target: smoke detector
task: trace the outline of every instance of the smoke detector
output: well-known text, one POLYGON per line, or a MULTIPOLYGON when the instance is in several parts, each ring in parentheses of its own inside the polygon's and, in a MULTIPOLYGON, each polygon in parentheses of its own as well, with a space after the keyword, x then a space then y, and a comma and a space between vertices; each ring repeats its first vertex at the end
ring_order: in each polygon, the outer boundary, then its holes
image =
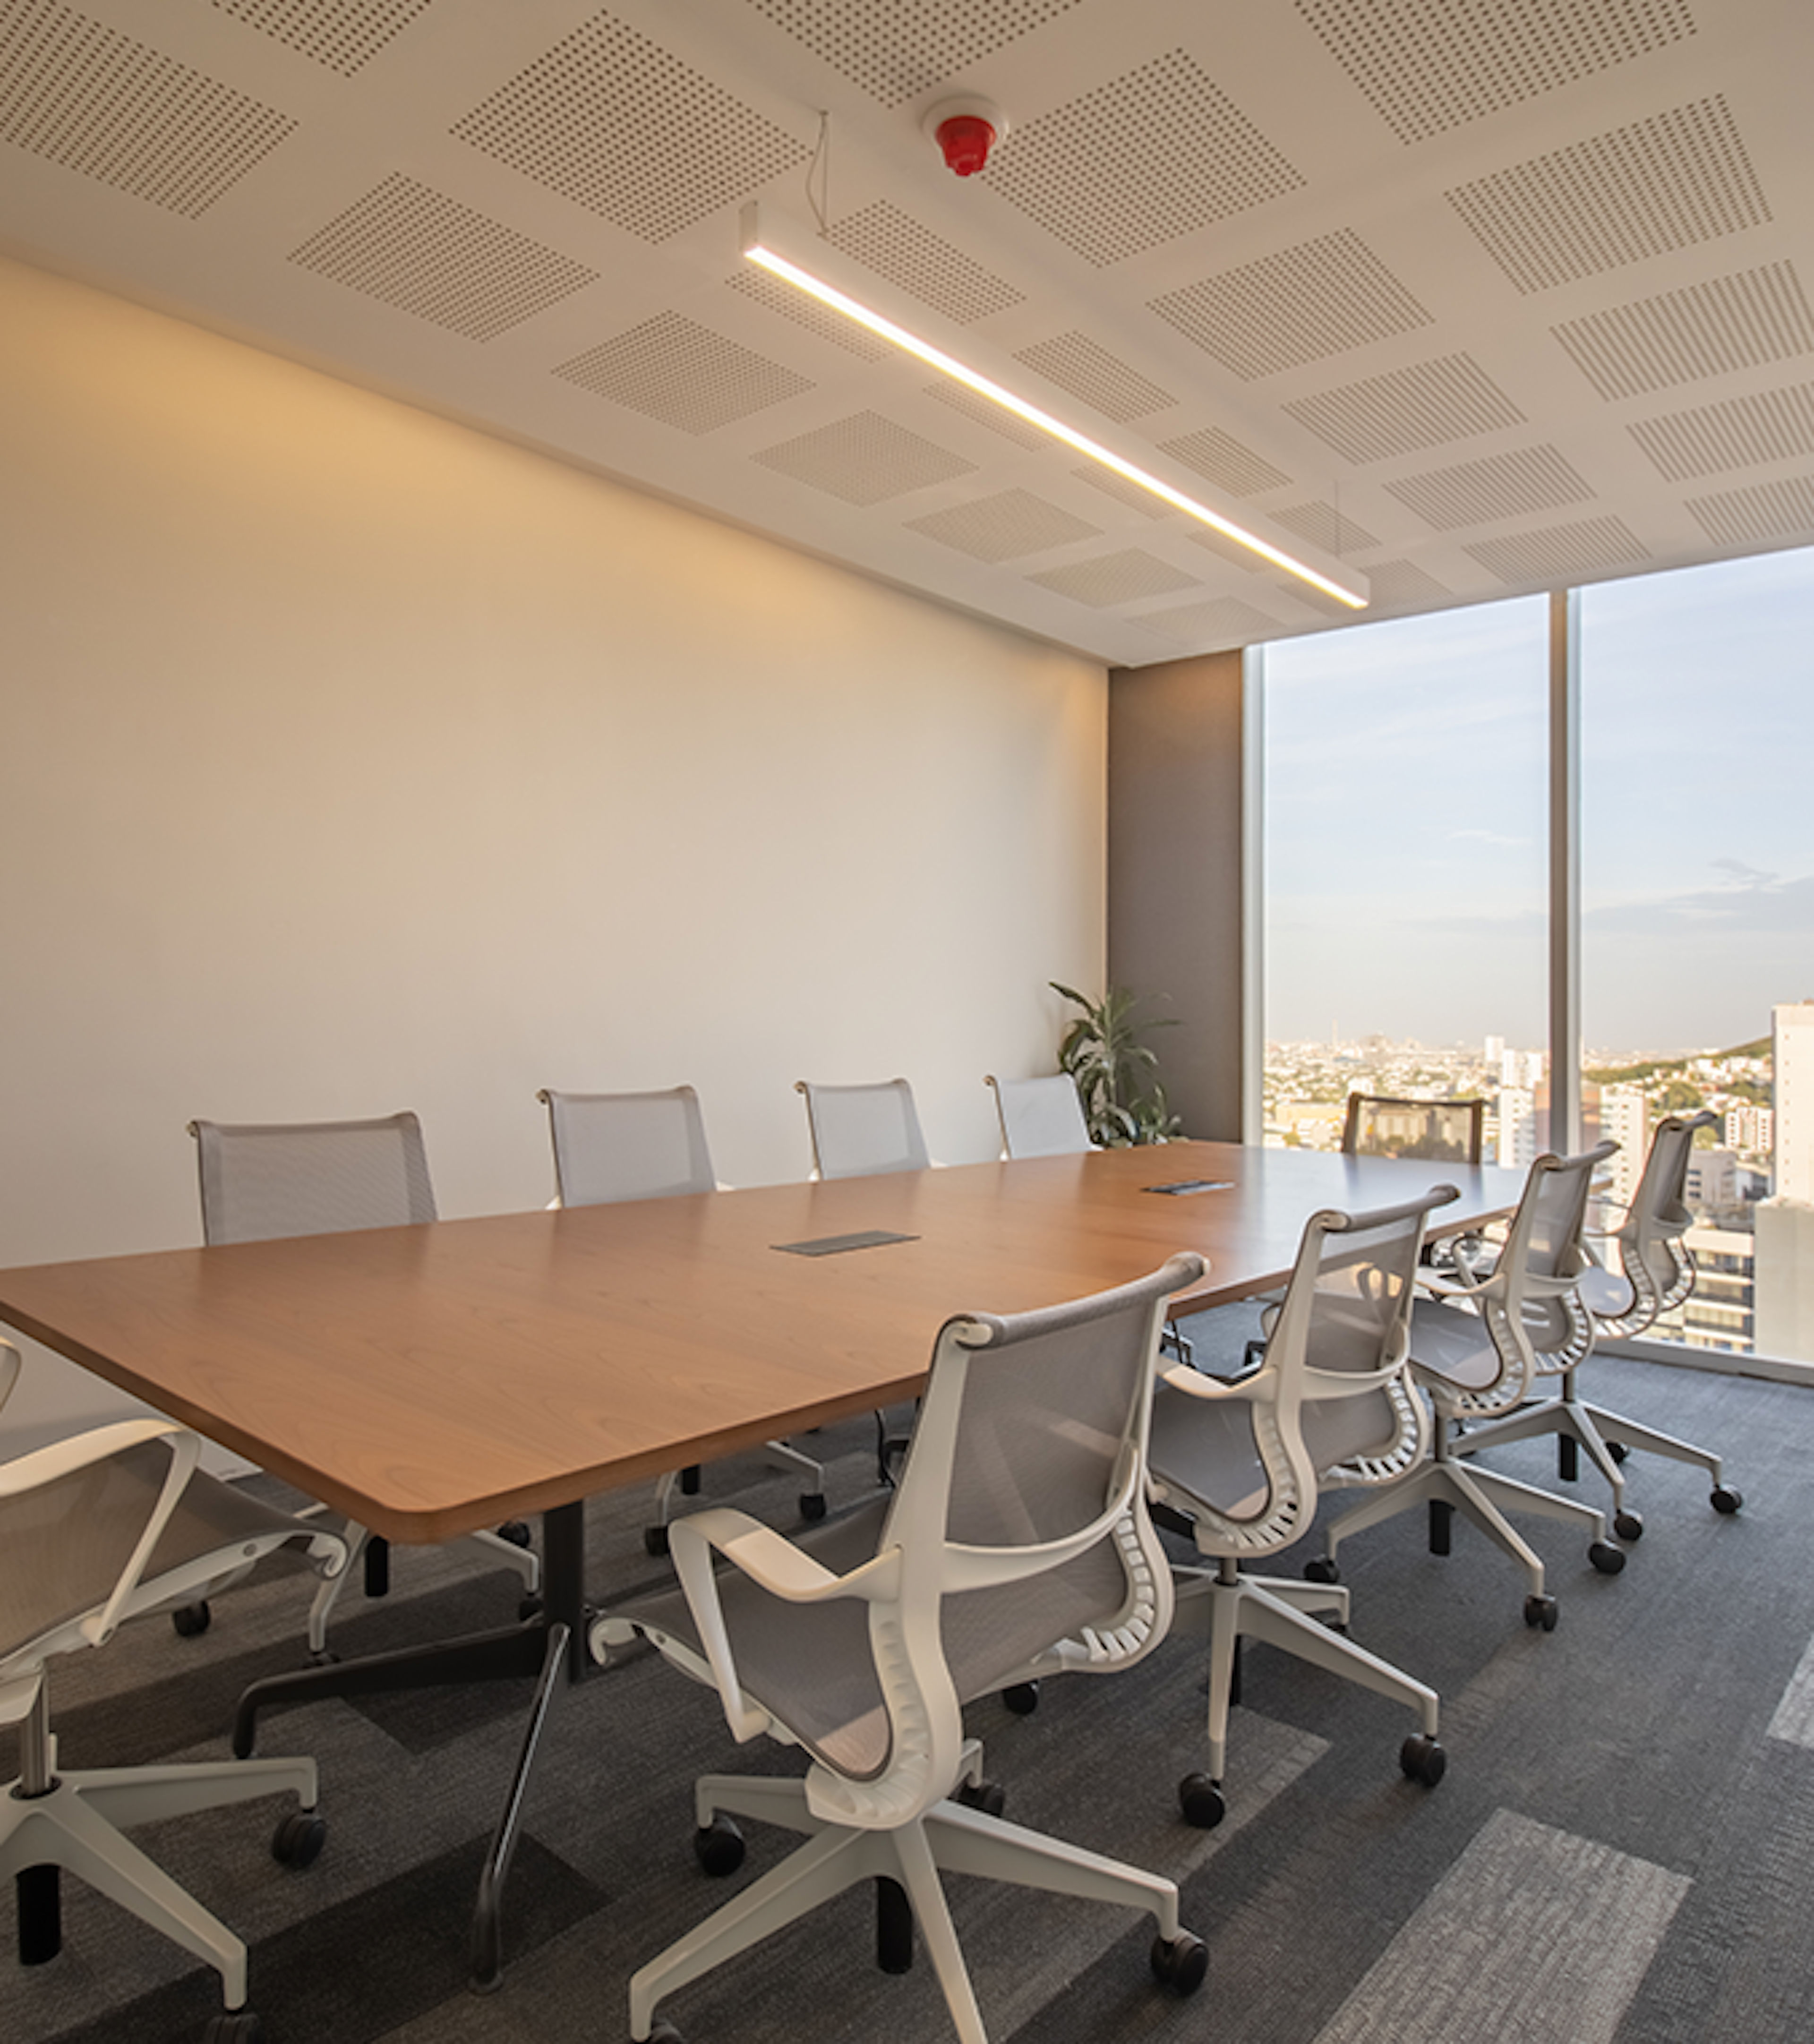
POLYGON ((939 148, 948 168, 959 178, 974 175, 984 168, 991 149, 1009 133, 1009 124, 1006 114, 992 102, 980 98, 968 97, 940 102, 924 115, 921 125, 939 148))

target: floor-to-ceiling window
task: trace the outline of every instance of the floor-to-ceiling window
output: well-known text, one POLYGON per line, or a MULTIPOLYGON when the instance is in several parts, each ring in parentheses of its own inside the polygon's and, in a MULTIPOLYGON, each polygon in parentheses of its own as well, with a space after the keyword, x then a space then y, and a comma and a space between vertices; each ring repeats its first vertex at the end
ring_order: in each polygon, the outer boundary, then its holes
MULTIPOLYGON (((1698 1347, 1814 1360, 1814 807, 1813 552, 1797 551, 1596 586, 1581 593, 1579 617, 1581 1130, 1620 1141, 1614 1193, 1629 1192, 1655 1122, 1666 1112, 1704 1113, 1689 1186, 1701 1283, 1662 1333, 1698 1347)), ((1486 1096, 1489 1159, 1522 1163, 1548 1143, 1548 758, 1561 736, 1549 717, 1546 604, 1532 598, 1275 644, 1264 651, 1267 1140, 1335 1147, 1347 1091, 1486 1096)))

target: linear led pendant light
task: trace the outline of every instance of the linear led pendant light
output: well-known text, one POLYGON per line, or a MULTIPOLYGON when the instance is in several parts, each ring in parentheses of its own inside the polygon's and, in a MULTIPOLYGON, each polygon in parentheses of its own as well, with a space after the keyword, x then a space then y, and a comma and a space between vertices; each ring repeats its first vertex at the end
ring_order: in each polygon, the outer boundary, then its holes
POLYGON ((1364 578, 1328 573, 1282 549, 1092 439, 845 292, 818 272, 824 259, 803 262, 782 252, 772 232, 764 233, 753 202, 742 210, 742 253, 775 276, 1114 473, 1351 609, 1366 609, 1370 598, 1364 578))

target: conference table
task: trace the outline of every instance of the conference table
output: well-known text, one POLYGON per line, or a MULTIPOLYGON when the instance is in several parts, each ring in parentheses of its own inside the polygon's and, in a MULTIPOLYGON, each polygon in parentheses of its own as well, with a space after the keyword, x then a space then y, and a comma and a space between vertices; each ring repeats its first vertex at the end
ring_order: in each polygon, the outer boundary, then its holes
POLYGON ((236 1751, 249 1752, 258 1711, 276 1702, 508 1675, 536 1677, 536 1697, 482 1886, 472 1937, 475 1984, 501 1977, 500 1900, 531 1769, 562 1666, 574 1681, 587 1672, 583 1501, 592 1494, 912 1398, 921 1386, 939 1327, 955 1311, 1017 1312, 1076 1297, 1145 1274, 1178 1250, 1198 1251, 1209 1267, 1174 1314, 1234 1301, 1282 1283, 1312 1212, 1393 1205, 1443 1181, 1461 1195, 1438 1216, 1445 1230, 1478 1224, 1515 1204, 1523 1174, 1492 1167, 1188 1143, 0 1270, 0 1320, 393 1542, 434 1543, 534 1512, 542 1516, 545 1594, 539 1616, 495 1633, 272 1677, 247 1692, 233 1731, 236 1751))

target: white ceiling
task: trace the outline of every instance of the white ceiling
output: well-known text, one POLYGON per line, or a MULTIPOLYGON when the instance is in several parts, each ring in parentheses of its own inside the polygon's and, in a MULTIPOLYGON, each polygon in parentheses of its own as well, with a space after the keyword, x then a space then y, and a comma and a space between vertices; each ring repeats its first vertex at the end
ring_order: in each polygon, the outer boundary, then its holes
POLYGON ((1351 614, 1230 553, 1187 519, 1084 478, 1077 456, 976 417, 931 376, 752 275, 737 254, 742 204, 807 242, 823 209, 837 264, 952 350, 1008 363, 1024 395, 1285 545, 1359 571, 1382 617, 1814 541, 1814 208, 1808 96, 1814 30, 1804 0, 0 0, 0 248, 1115 664, 1134 665, 1318 628, 1351 614), (955 179, 920 129, 925 110, 955 94, 986 94, 1013 124, 982 177, 955 179))

